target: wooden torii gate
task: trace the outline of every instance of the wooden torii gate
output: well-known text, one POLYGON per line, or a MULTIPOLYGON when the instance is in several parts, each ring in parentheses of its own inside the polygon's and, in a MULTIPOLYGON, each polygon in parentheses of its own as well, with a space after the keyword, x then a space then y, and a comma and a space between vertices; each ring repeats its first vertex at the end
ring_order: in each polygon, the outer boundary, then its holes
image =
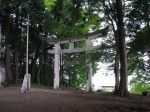
POLYGON ((88 92, 92 91, 92 63, 89 61, 91 60, 89 55, 87 55, 91 52, 89 51, 96 49, 100 47, 100 45, 94 46, 92 46, 91 41, 93 39, 94 39, 106 36, 108 32, 112 30, 112 26, 111 25, 107 27, 98 31, 91 33, 88 34, 88 35, 72 37, 64 38, 59 38, 47 39, 43 39, 43 40, 52 45, 54 45, 54 49, 52 50, 48 50, 49 55, 50 54, 54 54, 54 83, 53 88, 55 89, 59 89, 60 87, 59 83, 60 78, 59 74, 60 74, 59 72, 60 68, 60 64, 59 60, 61 52, 62 53, 69 53, 84 52, 85 50, 86 54, 86 66, 87 82, 86 89, 88 92), (80 42, 81 41, 85 41, 85 46, 82 48, 75 48, 74 45, 76 42, 80 42), (60 44, 69 44, 69 48, 67 49, 62 49, 60 48, 60 44))

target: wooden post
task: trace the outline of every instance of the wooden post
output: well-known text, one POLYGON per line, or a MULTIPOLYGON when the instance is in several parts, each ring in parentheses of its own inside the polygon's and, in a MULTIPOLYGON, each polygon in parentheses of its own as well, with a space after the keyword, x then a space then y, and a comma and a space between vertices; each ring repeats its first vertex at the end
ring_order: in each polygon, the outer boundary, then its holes
POLYGON ((60 69, 59 58, 60 57, 59 54, 60 44, 56 43, 55 45, 55 49, 54 60, 54 89, 59 89, 59 67, 60 69))
POLYGON ((86 90, 89 92, 92 92, 92 65, 90 53, 91 47, 91 40, 87 39, 86 42, 86 68, 87 82, 87 86, 86 90))

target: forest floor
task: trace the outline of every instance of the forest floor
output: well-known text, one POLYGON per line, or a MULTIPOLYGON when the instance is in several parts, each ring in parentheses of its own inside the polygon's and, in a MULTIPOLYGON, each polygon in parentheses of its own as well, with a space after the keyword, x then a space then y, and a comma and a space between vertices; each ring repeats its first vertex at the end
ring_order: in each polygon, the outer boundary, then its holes
POLYGON ((0 87, 0 112, 150 112, 150 96, 134 95, 129 96, 131 97, 123 97, 115 96, 113 93, 95 92, 90 93, 78 90, 66 90, 68 89, 62 90, 43 89, 37 88, 32 88, 30 92, 23 93, 20 93, 20 87, 9 86, 4 88, 0 87))

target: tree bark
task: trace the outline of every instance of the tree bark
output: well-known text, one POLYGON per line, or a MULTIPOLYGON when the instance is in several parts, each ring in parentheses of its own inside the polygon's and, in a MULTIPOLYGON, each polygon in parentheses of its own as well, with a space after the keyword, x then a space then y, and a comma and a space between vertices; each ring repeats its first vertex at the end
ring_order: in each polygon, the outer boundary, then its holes
MULTIPOLYGON (((19 40, 19 44, 18 42, 19 49, 18 47, 19 57, 18 56, 19 60, 19 69, 20 77, 18 78, 23 79, 24 76, 23 71, 23 49, 22 51, 23 48, 22 43, 23 45, 22 40, 22 31, 20 28, 19 33, 19 38, 18 36, 19 40)), ((20 14, 19 19, 20 17, 20 21, 19 25, 22 29, 23 23, 22 25, 23 21, 23 15, 21 10, 20 14)))
POLYGON ((119 88, 119 73, 120 75, 119 68, 120 56, 118 51, 116 52, 115 61, 115 65, 114 69, 115 75, 115 94, 118 94, 119 88))
POLYGON ((10 28, 9 23, 8 23, 5 28, 5 32, 6 42, 6 48, 5 52, 6 58, 6 79, 8 82, 12 81, 12 74, 11 71, 12 73, 11 68, 11 64, 10 60, 11 62, 10 55, 10 51, 9 38, 9 30, 10 28))
POLYGON ((41 83, 40 79, 41 80, 40 76, 42 75, 41 72, 42 69, 44 65, 42 65, 44 64, 40 65, 37 73, 37 83, 40 84, 41 83))
POLYGON ((35 55, 32 59, 31 69, 32 79, 33 83, 34 82, 37 76, 35 75, 37 74, 36 67, 37 66, 36 63, 38 58, 39 58, 41 54, 40 50, 41 51, 43 44, 41 42, 39 46, 38 45, 35 53, 35 55))
POLYGON ((116 4, 117 16, 118 21, 117 25, 118 31, 119 42, 119 46, 120 62, 120 80, 119 91, 119 95, 122 96, 126 96, 128 95, 127 80, 127 56, 125 42, 125 34, 124 27, 123 18, 123 14, 122 7, 123 9, 122 4, 122 0, 116 0, 116 4))
POLYGON ((15 69, 16 81, 19 80, 19 69, 18 62, 19 64, 18 54, 18 50, 16 45, 15 47, 15 69))
POLYGON ((117 19, 115 13, 109 12, 106 10, 110 8, 108 7, 113 7, 110 2, 109 0, 109 6, 106 5, 104 1, 103 5, 105 13, 111 22, 112 26, 113 26, 113 30, 116 44, 117 50, 116 48, 115 62, 114 70, 115 76, 115 88, 114 93, 117 94, 118 94, 119 89, 119 85, 120 79, 119 81, 120 70, 120 66, 119 61, 120 63, 119 47, 118 31, 118 29, 116 32, 115 28, 115 24, 117 24, 117 19))
POLYGON ((120 80, 119 81, 120 71, 120 60, 119 47, 119 42, 118 29, 116 32, 114 29, 114 32, 116 44, 117 50, 116 48, 115 62, 114 72, 115 74, 115 94, 118 94, 119 90, 119 86, 120 80))
POLYGON ((14 44, 15 58, 15 79, 16 81, 19 80, 19 64, 18 66, 19 63, 18 50, 19 36, 19 27, 18 29, 19 25, 18 21, 19 17, 19 13, 17 9, 16 13, 15 24, 15 34, 14 32, 15 36, 14 40, 15 38, 14 44))
POLYGON ((10 45, 8 44, 6 44, 6 79, 8 82, 12 81, 12 77, 11 68, 10 55, 10 45))

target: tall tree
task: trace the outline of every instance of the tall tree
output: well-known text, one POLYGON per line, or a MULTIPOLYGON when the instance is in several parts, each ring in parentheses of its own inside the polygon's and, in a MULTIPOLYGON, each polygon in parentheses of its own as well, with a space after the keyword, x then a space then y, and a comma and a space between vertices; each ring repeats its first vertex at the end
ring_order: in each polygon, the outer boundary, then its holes
POLYGON ((122 4, 122 0, 116 0, 116 4, 117 18, 118 19, 117 26, 118 30, 119 46, 120 62, 120 80, 119 91, 119 95, 122 96, 127 96, 128 94, 128 89, 127 85, 128 79, 127 62, 127 55, 125 41, 125 35, 124 24, 123 20, 124 16, 123 18, 122 4))
MULTIPOLYGON (((144 90, 140 87, 144 87, 144 89, 146 88, 145 85, 150 85, 148 84, 150 76, 149 69, 149 48, 150 45, 149 44, 150 26, 149 28, 150 21, 149 16, 150 18, 150 1, 148 0, 142 0, 144 1, 136 0, 132 1, 128 0, 129 2, 129 8, 130 12, 127 15, 128 20, 127 24, 128 30, 128 34, 131 38, 129 45, 128 43, 130 50, 129 48, 128 59, 129 65, 128 69, 129 71, 129 75, 132 75, 133 77, 132 81, 131 82, 131 89, 133 85, 133 88, 135 93, 136 91, 135 87, 139 88, 137 91, 140 90, 144 90), (141 46, 138 45, 143 45, 141 46)), ((137 93, 139 93, 138 91, 137 93)))
MULTIPOLYGON (((100 25, 101 23, 105 23, 105 25, 107 25, 111 24, 113 28, 113 34, 107 36, 108 38, 103 39, 104 42, 103 47, 100 48, 101 53, 99 54, 104 54, 99 56, 101 57, 98 58, 104 57, 105 54, 105 62, 107 62, 111 63, 111 66, 109 66, 109 69, 114 70, 115 78, 115 91, 116 95, 118 93, 120 80, 119 81, 120 73, 120 63, 119 65, 120 61, 119 48, 118 29, 117 26, 118 18, 117 20, 116 5, 116 1, 112 0, 103 0, 99 1, 95 0, 96 1, 91 1, 90 3, 91 7, 91 11, 92 11, 96 12, 100 14, 104 14, 104 16, 100 17, 99 18, 100 25), (109 55, 111 55, 112 56, 107 56, 109 55), (110 51, 111 49, 111 53, 110 51), (107 55, 106 54, 107 51, 107 55), (110 58, 111 57, 113 58, 110 58)), ((100 61, 102 61, 101 59, 100 61)))
POLYGON ((130 83, 132 92, 134 90, 134 92, 141 93, 141 91, 140 90, 146 91, 146 87, 148 92, 148 88, 150 77, 150 49, 149 51, 150 46, 149 41, 150 41, 149 37, 150 33, 150 28, 149 30, 148 26, 146 26, 140 31, 138 31, 135 37, 135 39, 134 39, 129 43, 130 49, 128 54, 129 56, 129 74, 133 76, 133 78, 130 83), (135 89, 136 87, 139 88, 138 90, 135 89), (139 48, 139 45, 143 45, 141 46, 139 48), (145 86, 147 85, 147 87, 145 86), (132 89, 133 86, 133 90, 132 89))
POLYGON ((10 35, 12 35, 11 29, 12 27, 12 20, 10 16, 12 7, 10 6, 9 2, 5 1, 7 2, 4 1, 2 3, 1 1, 1 6, 4 6, 2 7, 1 8, 2 18, 1 18, 3 34, 4 35, 6 39, 5 40, 6 46, 5 55, 6 59, 5 57, 6 61, 6 79, 8 82, 12 81, 12 77, 11 64, 11 51, 10 49, 11 43, 10 39, 11 41, 10 35))

